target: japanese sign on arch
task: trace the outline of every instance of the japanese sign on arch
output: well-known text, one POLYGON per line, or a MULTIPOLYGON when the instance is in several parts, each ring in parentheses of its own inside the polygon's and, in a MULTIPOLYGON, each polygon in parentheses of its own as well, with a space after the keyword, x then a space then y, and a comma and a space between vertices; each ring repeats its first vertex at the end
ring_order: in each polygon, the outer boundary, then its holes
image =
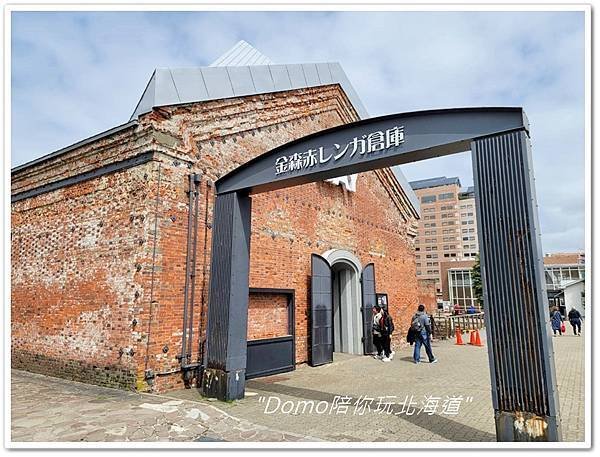
POLYGON ((509 108, 465 108, 448 110, 437 110, 403 113, 372 118, 327 129, 282 145, 250 160, 216 182, 215 187, 218 194, 241 190, 253 194, 318 181, 352 175, 374 169, 409 163, 417 158, 421 160, 465 151, 469 149, 472 139, 481 135, 521 128, 528 124, 521 109, 509 108))
POLYGON ((396 147, 404 142, 404 126, 395 126, 385 130, 378 130, 370 133, 355 137, 345 144, 334 143, 329 147, 322 146, 308 149, 302 152, 295 152, 290 155, 281 155, 275 159, 275 174, 278 175, 312 168, 318 164, 325 164, 331 161, 336 162, 347 155, 352 158, 357 154, 361 156, 387 150, 392 147, 396 147))

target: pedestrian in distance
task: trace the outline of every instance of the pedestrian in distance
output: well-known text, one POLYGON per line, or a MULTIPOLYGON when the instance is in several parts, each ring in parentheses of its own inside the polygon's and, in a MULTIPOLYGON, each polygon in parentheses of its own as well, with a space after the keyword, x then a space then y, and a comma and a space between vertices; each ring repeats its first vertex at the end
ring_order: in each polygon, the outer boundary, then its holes
POLYGON ((462 312, 460 305, 456 304, 454 306, 454 314, 456 315, 460 315, 462 312))
POLYGON ((426 312, 423 304, 419 304, 417 312, 413 317, 411 323, 411 329, 415 336, 415 345, 413 359, 416 364, 420 364, 421 352, 421 346, 424 346, 430 363, 435 363, 438 361, 435 357, 432 351, 430 337, 432 332, 430 319, 426 312))
POLYGON ((380 326, 382 337, 383 347, 384 353, 389 360, 393 359, 395 352, 391 348, 391 337, 394 330, 394 325, 393 320, 391 316, 387 310, 384 307, 382 310, 383 314, 380 322, 380 326))
POLYGON ((374 357, 375 359, 382 360, 383 358, 383 339, 380 324, 381 319, 383 315, 383 309, 378 305, 373 306, 373 320, 372 327, 373 339, 373 343, 378 353, 374 357))
POLYGON ((568 318, 571 325, 573 329, 573 334, 576 336, 581 336, 581 319, 582 317, 579 311, 572 307, 568 314, 568 318))
POLYGON ((374 356, 375 359, 378 359, 384 362, 391 362, 390 354, 389 335, 389 328, 386 327, 386 311, 379 305, 375 305, 373 308, 373 342, 377 350, 377 355, 374 356))
POLYGON ((430 322, 431 328, 430 340, 432 341, 435 340, 436 336, 436 326, 435 322, 434 317, 433 315, 429 315, 430 322))
POLYGON ((552 310, 551 317, 551 324, 553 332, 553 336, 557 335, 562 336, 562 325, 563 319, 561 314, 557 306, 554 306, 552 310))

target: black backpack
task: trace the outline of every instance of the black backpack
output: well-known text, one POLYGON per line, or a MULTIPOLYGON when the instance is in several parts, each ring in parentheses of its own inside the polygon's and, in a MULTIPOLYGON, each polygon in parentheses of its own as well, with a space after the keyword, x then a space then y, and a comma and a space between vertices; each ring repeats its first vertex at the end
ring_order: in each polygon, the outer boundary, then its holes
POLYGON ((392 317, 388 314, 386 317, 386 321, 385 324, 387 329, 387 333, 391 334, 392 333, 393 333, 395 328, 394 325, 392 317))

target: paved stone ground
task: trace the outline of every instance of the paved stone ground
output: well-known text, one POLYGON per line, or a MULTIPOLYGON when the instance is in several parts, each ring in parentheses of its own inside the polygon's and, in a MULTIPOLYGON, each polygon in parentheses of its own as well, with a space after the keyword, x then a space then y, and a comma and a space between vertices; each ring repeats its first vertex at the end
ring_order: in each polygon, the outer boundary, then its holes
MULTIPOLYGON (((334 363, 317 367, 302 366, 293 372, 249 381, 247 387, 248 396, 242 400, 221 407, 230 414, 284 430, 306 433, 325 440, 348 441, 495 441, 495 430, 491 400, 487 347, 454 346, 454 339, 434 342, 433 349, 440 362, 435 364, 423 363, 416 365, 412 362, 412 348, 399 349, 392 362, 384 363, 368 357, 334 354, 334 363), (282 414, 280 409, 274 414, 264 414, 269 395, 278 397, 282 403, 290 399, 296 405, 303 400, 326 401, 331 406, 337 396, 349 395, 355 403, 365 397, 396 396, 391 412, 377 412, 377 399, 372 403, 370 412, 355 414, 353 405, 342 415, 343 409, 334 409, 331 414, 302 414, 302 405, 298 410, 299 414, 282 414), (418 404, 417 410, 424 406, 425 396, 441 397, 435 415, 428 415, 426 410, 409 416, 402 411, 402 405, 411 394, 418 404), (450 410, 442 408, 447 395, 464 397, 457 415, 448 414, 450 410)), ((563 427, 563 439, 567 441, 584 441, 584 337, 565 336, 553 338, 563 427)), ((179 398, 199 398, 198 392, 190 389, 169 394, 179 398)), ((276 400, 271 400, 269 411, 273 410, 276 400)), ((422 357, 426 360, 423 348, 422 357)))
POLYGON ((319 439, 301 434, 283 432, 231 416, 207 401, 200 403, 192 401, 172 399, 150 394, 141 394, 69 381, 21 371, 13 370, 11 388, 11 438, 13 442, 42 442, 169 441, 315 441, 319 439))
MULTIPOLYGON (((230 403, 212 402, 202 398, 194 388, 160 396, 127 392, 72 382, 14 370, 12 378, 12 441, 23 441, 314 441, 318 439, 332 441, 495 441, 493 414, 491 406, 489 372, 486 348, 453 345, 451 341, 434 342, 434 351, 439 359, 437 364, 412 364, 411 348, 399 349, 393 361, 386 364, 368 357, 335 354, 334 363, 314 368, 301 365, 295 372, 248 381, 246 399, 230 403), (280 410, 272 414, 264 414, 268 397, 274 397, 295 407, 299 401, 313 400, 315 404, 331 406, 342 394, 351 397, 351 403, 344 415, 342 403, 329 414, 306 413, 284 414, 280 410), (426 395, 440 398, 435 414, 429 415, 426 410, 419 413, 426 395), (443 407, 447 396, 464 397, 457 413, 443 407), (364 395, 375 399, 362 414, 353 404, 364 399, 364 395), (376 412, 377 397, 385 397, 391 405, 382 412, 376 412), (415 402, 412 416, 401 408, 407 397, 415 402)), ((553 338, 564 435, 566 441, 584 441, 584 337, 565 336, 553 338)), ((270 408, 278 402, 271 399, 270 408)))

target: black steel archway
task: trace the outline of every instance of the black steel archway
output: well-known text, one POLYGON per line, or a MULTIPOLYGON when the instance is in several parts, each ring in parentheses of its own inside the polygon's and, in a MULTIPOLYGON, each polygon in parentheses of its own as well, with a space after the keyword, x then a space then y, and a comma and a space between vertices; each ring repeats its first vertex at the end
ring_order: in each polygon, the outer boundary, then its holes
POLYGON ((522 108, 462 108, 404 113, 368 119, 319 132, 281 146, 246 163, 216 182, 217 195, 214 211, 206 364, 202 381, 202 394, 226 400, 243 398, 245 383, 251 200, 252 194, 405 163, 471 150, 474 176, 485 310, 493 401, 498 439, 504 441, 560 441, 560 426, 552 343, 548 323, 548 312, 527 118, 522 108))

